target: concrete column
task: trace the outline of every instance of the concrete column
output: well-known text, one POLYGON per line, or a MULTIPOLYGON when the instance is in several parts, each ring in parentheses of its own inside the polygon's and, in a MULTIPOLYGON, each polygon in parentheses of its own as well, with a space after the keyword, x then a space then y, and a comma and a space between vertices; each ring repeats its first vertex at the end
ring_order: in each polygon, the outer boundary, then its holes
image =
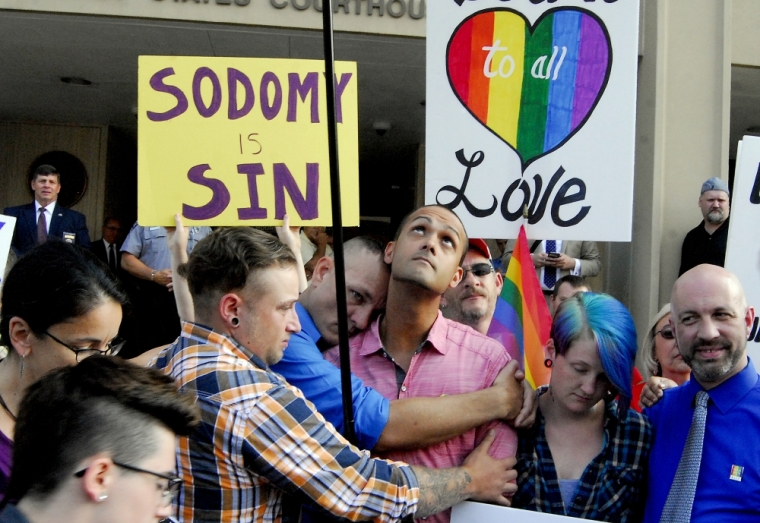
MULTIPOLYGON (((631 278, 628 301, 641 335, 652 314, 667 301, 678 272, 681 246, 685 234, 700 222, 701 215, 697 205, 701 183, 709 177, 719 176, 727 180, 731 55, 731 3, 712 0, 644 0, 642 55, 640 63, 638 92, 636 172, 634 198, 634 227, 629 266, 611 267, 611 280, 631 278)), ((612 245, 618 261, 624 260, 625 245, 612 245)))

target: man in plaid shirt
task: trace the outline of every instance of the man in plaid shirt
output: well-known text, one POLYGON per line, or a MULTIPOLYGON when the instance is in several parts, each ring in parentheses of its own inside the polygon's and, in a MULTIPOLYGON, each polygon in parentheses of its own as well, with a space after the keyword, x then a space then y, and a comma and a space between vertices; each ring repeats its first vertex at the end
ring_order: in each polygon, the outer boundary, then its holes
POLYGON ((291 334, 301 329, 293 307, 298 297, 297 265, 291 251, 275 238, 250 228, 219 229, 200 243, 179 273, 187 278, 194 303, 196 323, 184 323, 180 339, 161 354, 154 365, 176 379, 182 390, 195 394, 201 412, 202 424, 190 437, 180 440, 179 469, 185 483, 179 498, 178 517, 181 522, 297 522, 302 501, 312 501, 334 515, 352 520, 397 521, 409 515, 425 518, 467 498, 509 504, 504 495, 514 492, 514 458, 496 460, 487 456, 493 433, 472 453, 461 467, 437 470, 372 459, 368 453, 348 444, 302 395, 268 367, 280 359, 291 334))

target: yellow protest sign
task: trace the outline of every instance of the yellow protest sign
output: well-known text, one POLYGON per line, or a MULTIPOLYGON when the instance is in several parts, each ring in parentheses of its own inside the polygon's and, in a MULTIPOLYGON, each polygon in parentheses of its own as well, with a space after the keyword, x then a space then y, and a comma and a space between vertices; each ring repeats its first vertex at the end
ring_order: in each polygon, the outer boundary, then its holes
MULTIPOLYGON (((153 56, 141 56, 139 60, 138 91, 138 222, 145 226, 172 226, 174 213, 180 213, 187 224, 224 225, 277 225, 287 212, 293 224, 332 225, 329 169, 324 62, 315 60, 153 56)), ((336 61, 336 102, 343 224, 349 226, 359 225, 357 90, 356 63, 336 61)))

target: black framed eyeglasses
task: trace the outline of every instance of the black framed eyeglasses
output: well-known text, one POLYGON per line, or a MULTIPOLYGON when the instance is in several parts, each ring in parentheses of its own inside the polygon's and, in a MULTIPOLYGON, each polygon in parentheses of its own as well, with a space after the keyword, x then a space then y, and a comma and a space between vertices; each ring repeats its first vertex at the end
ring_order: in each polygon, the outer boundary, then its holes
POLYGON ((661 335, 663 339, 668 340, 673 340, 675 337, 674 332, 673 332, 671 327, 669 326, 665 326, 667 327, 663 327, 660 331, 656 331, 654 335, 661 335))
POLYGON ((472 272, 472 274, 478 277, 482 277, 487 275, 494 271, 493 266, 489 263, 478 263, 472 265, 468 267, 462 267, 463 273, 462 279, 466 279, 468 272, 472 272))
MULTIPOLYGON (((163 506, 170 506, 176 497, 184 480, 178 477, 155 472, 119 462, 113 461, 113 464, 120 468, 133 472, 151 475, 166 481, 166 486, 161 485, 162 495, 162 502, 163 506)), ((79 478, 83 477, 88 469, 86 468, 75 473, 74 475, 79 478)))
POLYGON ((44 333, 58 343, 75 353, 77 363, 90 356, 97 355, 109 356, 110 355, 116 355, 122 349, 126 342, 126 340, 118 337, 106 344, 106 349, 102 350, 94 349, 86 349, 74 347, 62 341, 47 331, 44 333))

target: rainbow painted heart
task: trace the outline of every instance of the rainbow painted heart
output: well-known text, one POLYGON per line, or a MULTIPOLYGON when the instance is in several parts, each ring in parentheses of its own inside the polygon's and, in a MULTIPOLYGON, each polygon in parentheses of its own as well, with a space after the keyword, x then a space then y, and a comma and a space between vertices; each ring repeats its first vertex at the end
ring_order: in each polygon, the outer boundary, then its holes
POLYGON ((479 12, 465 19, 453 33, 447 48, 447 72, 452 88, 459 99, 475 118, 516 151, 520 156, 524 170, 530 163, 560 147, 581 128, 588 119, 606 87, 612 62, 612 53, 609 35, 601 20, 589 11, 573 8, 560 8, 545 12, 532 27, 522 14, 510 9, 491 9, 479 12))

